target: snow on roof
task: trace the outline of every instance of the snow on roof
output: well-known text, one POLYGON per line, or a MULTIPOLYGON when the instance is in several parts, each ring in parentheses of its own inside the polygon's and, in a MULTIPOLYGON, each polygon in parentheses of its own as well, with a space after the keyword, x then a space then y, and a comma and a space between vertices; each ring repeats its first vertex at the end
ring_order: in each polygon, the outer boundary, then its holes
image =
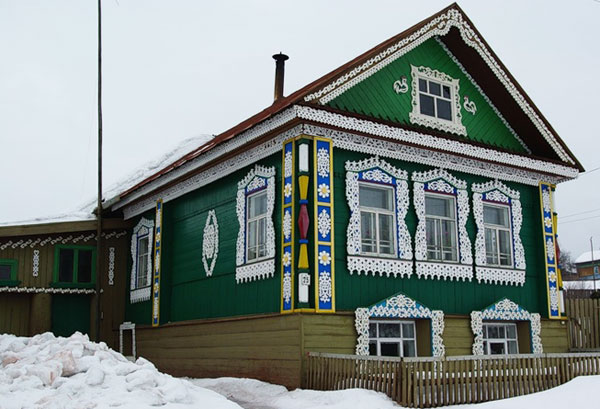
MULTIPOLYGON (((214 137, 213 135, 203 134, 195 137, 188 138, 176 143, 172 148, 162 155, 147 162, 125 177, 114 183, 104 190, 104 197, 105 203, 118 198, 119 194, 134 186, 140 182, 176 161, 204 144, 214 137)), ((79 221, 94 220, 96 216, 92 213, 97 205, 97 199, 95 198, 87 201, 74 210, 60 214, 44 217, 38 217, 31 219, 6 222, 0 222, 1 227, 56 223, 79 221)))
POLYGON ((593 251, 594 255, 594 260, 592 260, 592 251, 591 251, 585 252, 578 257, 575 261, 576 264, 590 262, 595 260, 596 261, 600 260, 600 249, 593 251))
MULTIPOLYGON (((578 280, 563 281, 563 288, 567 290, 594 290, 594 279, 589 279, 583 280, 578 280)), ((600 279, 596 279, 596 289, 600 289, 600 279)))

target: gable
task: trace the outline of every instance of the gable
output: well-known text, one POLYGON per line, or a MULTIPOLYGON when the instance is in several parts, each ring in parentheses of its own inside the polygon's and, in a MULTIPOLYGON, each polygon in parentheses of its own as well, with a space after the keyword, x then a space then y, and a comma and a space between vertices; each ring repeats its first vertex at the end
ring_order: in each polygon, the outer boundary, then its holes
POLYGON ((403 125, 452 134, 466 140, 517 153, 530 153, 529 149, 487 96, 469 74, 467 70, 437 38, 431 38, 330 101, 326 104, 333 108, 403 125), (422 66, 423 70, 436 72, 440 76, 453 79, 457 86, 458 95, 452 102, 452 109, 457 115, 458 126, 462 126, 464 132, 443 127, 449 120, 433 118, 443 126, 429 125, 415 120, 410 114, 414 112, 413 101, 417 102, 418 95, 415 71, 422 66), (475 109, 466 109, 470 106, 465 103, 465 96, 475 109))

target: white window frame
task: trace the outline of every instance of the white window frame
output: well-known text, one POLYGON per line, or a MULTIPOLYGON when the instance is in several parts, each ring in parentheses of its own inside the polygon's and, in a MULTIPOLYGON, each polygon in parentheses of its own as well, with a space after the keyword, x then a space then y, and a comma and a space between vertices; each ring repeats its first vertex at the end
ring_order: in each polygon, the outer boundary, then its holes
MULTIPOLYGON (((254 193, 250 194, 246 197, 246 259, 247 263, 252 263, 260 261, 269 258, 269 255, 267 253, 267 233, 266 235, 268 220, 268 208, 262 213, 258 216, 251 218, 249 214, 250 208, 249 204, 251 199, 255 198, 259 196, 265 196, 265 198, 268 202, 266 188, 265 190, 261 190, 254 193), (261 219, 265 219, 265 242, 261 244, 263 244, 265 248, 264 252, 264 256, 258 256, 250 259, 250 243, 249 239, 250 233, 250 226, 252 222, 257 222, 257 227, 261 219)), ((257 251, 260 247, 260 244, 258 242, 258 226, 257 228, 257 251)))
POLYGON ((518 328, 516 323, 512 322, 508 323, 490 322, 484 322, 482 327, 483 329, 483 346, 485 355, 491 355, 491 343, 500 343, 504 344, 504 350, 507 352, 503 355, 519 354, 518 333, 518 328), (488 328, 493 326, 498 327, 503 327, 505 335, 504 338, 488 338, 488 328), (516 346, 516 352, 512 353, 508 352, 509 351, 508 344, 509 341, 514 342, 516 346), (512 327, 514 328, 515 338, 509 338, 507 328, 512 327))
POLYGON ((140 288, 145 287, 148 281, 148 276, 150 275, 149 264, 146 258, 145 263, 141 264, 144 259, 141 258, 145 256, 149 258, 152 256, 152 251, 147 243, 145 247, 141 244, 144 239, 150 242, 150 234, 145 235, 137 237, 137 260, 136 283, 136 288, 140 288), (145 269, 145 274, 146 275, 142 276, 142 269, 145 269), (142 283, 139 283, 141 279, 142 283))
MULTIPOLYGON (((428 67, 411 65, 412 87, 412 103, 413 109, 409 114, 409 118, 411 123, 465 136, 467 135, 466 128, 462 123, 462 119, 459 89, 459 80, 455 79, 444 73, 428 67), (430 81, 440 84, 441 87, 446 86, 450 88, 450 102, 452 114, 450 120, 428 115, 421 113, 419 83, 419 79, 430 81)), ((434 110, 437 111, 437 104, 434 103, 434 110)), ((427 93, 427 95, 438 98, 437 96, 427 93)), ((448 100, 446 98, 441 99, 448 100)))
POLYGON ((486 263, 488 266, 507 267, 513 267, 513 241, 511 217, 511 211, 510 206, 486 202, 482 204, 485 215, 485 207, 501 209, 506 212, 508 227, 502 225, 498 225, 490 223, 486 223, 484 217, 484 237, 485 235, 485 230, 493 230, 496 238, 496 249, 491 249, 495 251, 495 256, 497 257, 498 263, 490 263, 487 256, 488 252, 487 240, 485 243, 486 259, 486 263), (506 231, 509 235, 509 264, 502 264, 501 259, 499 235, 499 231, 506 231))
POLYGON ((399 357, 405 357, 404 352, 404 348, 403 341, 409 340, 414 342, 414 350, 415 354, 414 357, 418 357, 417 337, 417 333, 416 324, 414 320, 386 320, 379 319, 375 320, 369 320, 369 326, 372 324, 376 324, 377 332, 375 339, 369 336, 369 345, 375 340, 377 347, 377 356, 381 356, 381 343, 399 343, 399 350, 400 354, 399 357), (403 324, 408 324, 412 325, 413 331, 413 338, 405 337, 402 328, 401 331, 401 336, 396 338, 391 338, 379 337, 379 324, 399 324, 401 328, 403 324))
MULTIPOLYGON (((458 218, 458 211, 456 205, 456 196, 430 192, 428 190, 425 194, 425 200, 429 197, 439 198, 451 201, 452 206, 450 208, 452 209, 454 217, 447 217, 435 215, 428 215, 425 207, 425 218, 426 222, 432 219, 439 221, 439 225, 435 226, 440 228, 439 231, 436 227, 436 236, 438 232, 440 236, 439 238, 440 246, 438 251, 441 257, 432 259, 429 258, 429 246, 427 243, 427 258, 429 261, 433 261, 445 263, 459 263, 459 257, 458 218), (443 256, 444 252, 444 249, 441 243, 441 220, 448 220, 454 222, 454 242, 456 245, 453 252, 454 260, 444 260, 443 256)), ((426 243, 428 240, 426 228, 426 243)))
POLYGON ((131 238, 131 252, 132 262, 130 282, 130 303, 135 303, 145 301, 150 299, 151 291, 151 285, 153 258, 154 232, 154 221, 142 217, 133 230, 131 238), (145 249, 148 255, 146 266, 147 272, 145 285, 140 285, 138 278, 140 270, 139 262, 140 248, 140 240, 148 237, 148 243, 145 249))
POLYGON ((236 212, 238 220, 239 228, 236 246, 236 283, 240 283, 273 277, 275 273, 275 231, 273 221, 273 213, 275 202, 275 168, 255 165, 242 180, 238 182, 238 187, 236 203, 236 212), (250 261, 247 258, 247 206, 249 197, 265 190, 267 195, 266 232, 266 256, 259 259, 254 259, 250 261))
POLYGON ((396 227, 397 223, 396 207, 395 202, 395 192, 393 187, 374 183, 364 182, 360 181, 359 184, 359 209, 362 217, 362 212, 374 213, 376 221, 375 226, 375 242, 376 252, 369 252, 362 250, 363 233, 361 229, 361 254, 377 257, 381 257, 396 258, 397 249, 397 231, 396 227), (361 186, 388 191, 391 197, 392 209, 389 210, 364 206, 360 206, 360 188, 361 186), (379 214, 387 215, 392 217, 392 225, 390 226, 392 231, 391 252, 389 253, 384 253, 380 252, 380 242, 379 219, 379 214))

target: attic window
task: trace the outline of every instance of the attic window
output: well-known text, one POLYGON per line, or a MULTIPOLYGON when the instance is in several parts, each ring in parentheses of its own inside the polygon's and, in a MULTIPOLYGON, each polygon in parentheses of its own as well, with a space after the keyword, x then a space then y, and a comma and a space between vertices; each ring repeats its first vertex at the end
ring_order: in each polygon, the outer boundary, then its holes
POLYGON ((459 80, 451 77, 446 74, 427 67, 418 67, 412 66, 412 101, 413 109, 409 116, 412 123, 429 127, 461 135, 466 135, 466 129, 462 124, 461 109, 459 95, 459 80))

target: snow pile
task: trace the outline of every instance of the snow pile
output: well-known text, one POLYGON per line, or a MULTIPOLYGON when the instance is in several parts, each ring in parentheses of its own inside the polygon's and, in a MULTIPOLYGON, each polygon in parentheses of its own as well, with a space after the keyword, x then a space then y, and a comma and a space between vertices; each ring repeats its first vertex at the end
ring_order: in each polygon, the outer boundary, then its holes
POLYGON ((186 380, 175 378, 157 371, 153 364, 140 357, 134 364, 104 344, 90 342, 87 336, 77 333, 68 338, 56 337, 49 332, 29 338, 0 334, 0 405, 1 409, 22 408, 141 408, 155 406, 170 408, 198 407, 220 409, 241 408, 217 393, 197 386, 186 380))
POLYGON ((224 377, 213 379, 189 379, 194 384, 220 393, 228 399, 239 403, 242 407, 250 409, 381 409, 399 408, 399 406, 384 394, 365 389, 352 389, 337 391, 318 391, 297 389, 289 392, 284 386, 274 385, 253 379, 231 378, 224 377))

